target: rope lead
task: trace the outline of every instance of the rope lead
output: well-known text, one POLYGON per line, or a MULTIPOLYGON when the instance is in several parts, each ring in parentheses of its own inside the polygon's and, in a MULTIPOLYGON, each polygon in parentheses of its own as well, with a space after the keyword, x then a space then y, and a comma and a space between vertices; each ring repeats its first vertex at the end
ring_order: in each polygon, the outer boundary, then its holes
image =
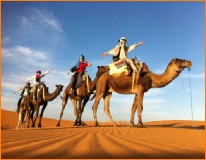
POLYGON ((188 68, 189 77, 190 90, 191 102, 191 109, 192 121, 192 125, 194 129, 196 129, 194 125, 193 115, 193 111, 192 100, 192 96, 191 83, 190 72, 189 71, 192 69, 188 68))

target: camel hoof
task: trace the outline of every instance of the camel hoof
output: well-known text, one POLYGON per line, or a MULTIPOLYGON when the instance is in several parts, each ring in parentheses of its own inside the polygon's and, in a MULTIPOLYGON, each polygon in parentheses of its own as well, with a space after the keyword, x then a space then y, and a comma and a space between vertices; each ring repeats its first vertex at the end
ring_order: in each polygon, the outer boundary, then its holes
POLYGON ((130 124, 130 127, 135 127, 135 125, 134 124, 130 124))
POLYGON ((38 124, 38 127, 41 128, 42 127, 41 124, 38 124))
POLYGON ((98 125, 97 121, 94 125, 95 127, 99 127, 99 123, 98 125))
POLYGON ((55 126, 60 127, 60 123, 59 123, 55 126))
POLYGON ((130 126, 132 127, 136 127, 135 126, 134 122, 130 122, 130 126))
POLYGON ((142 123, 138 123, 136 127, 139 128, 145 128, 142 123))
POLYGON ((113 127, 119 127, 119 124, 118 126, 115 122, 113 125, 113 127))

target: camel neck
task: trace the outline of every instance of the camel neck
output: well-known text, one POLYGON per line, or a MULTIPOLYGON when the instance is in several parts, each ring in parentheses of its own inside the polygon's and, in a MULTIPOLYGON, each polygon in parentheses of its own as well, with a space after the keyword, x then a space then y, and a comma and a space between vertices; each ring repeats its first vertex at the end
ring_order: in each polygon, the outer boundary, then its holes
POLYGON ((173 70, 172 67, 168 66, 164 73, 159 75, 160 74, 156 74, 150 71, 149 72, 150 75, 152 80, 152 88, 160 88, 164 87, 171 82, 177 77, 179 76, 179 73, 173 70))
POLYGON ((45 100, 47 101, 51 101, 55 99, 59 94, 59 91, 58 93, 57 89, 52 93, 51 94, 47 91, 45 91, 45 100))

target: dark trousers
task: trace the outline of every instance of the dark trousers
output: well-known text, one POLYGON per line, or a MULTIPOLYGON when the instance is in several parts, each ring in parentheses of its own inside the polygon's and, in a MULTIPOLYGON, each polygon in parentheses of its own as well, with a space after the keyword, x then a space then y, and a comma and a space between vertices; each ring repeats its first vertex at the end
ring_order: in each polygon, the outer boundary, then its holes
POLYGON ((72 88, 74 91, 75 89, 75 87, 77 82, 78 74, 80 73, 75 72, 73 77, 72 88))

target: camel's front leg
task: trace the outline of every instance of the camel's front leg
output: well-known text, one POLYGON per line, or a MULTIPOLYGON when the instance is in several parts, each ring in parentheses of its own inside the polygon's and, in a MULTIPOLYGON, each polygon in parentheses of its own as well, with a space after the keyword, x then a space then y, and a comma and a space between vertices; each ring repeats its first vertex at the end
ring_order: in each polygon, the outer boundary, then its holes
POLYGON ((77 104, 77 100, 73 99, 71 99, 72 105, 73 105, 74 113, 75 116, 78 116, 77 104))
POLYGON ((38 127, 42 127, 41 123, 44 111, 48 103, 47 101, 45 102, 44 102, 40 115, 39 120, 38 127))
POLYGON ((137 102, 136 104, 137 100, 137 93, 134 98, 133 104, 131 110, 131 116, 130 120, 130 124, 133 128, 135 126, 134 123, 134 118, 135 112, 137 108, 137 102))
POLYGON ((137 97, 134 99, 137 99, 136 104, 137 107, 138 121, 137 127, 139 128, 143 128, 144 127, 142 122, 142 118, 143 104, 143 100, 144 92, 140 93, 139 93, 137 97))
POLYGON ((21 121, 22 116, 22 112, 23 111, 19 110, 19 117, 16 129, 18 129, 21 121))
POLYGON ((110 93, 107 93, 104 97, 104 111, 110 120, 113 124, 114 127, 117 127, 118 126, 113 119, 110 113, 109 106, 109 101, 112 95, 111 91, 110 93))
POLYGON ((28 120, 28 123, 27 128, 31 127, 30 126, 31 112, 31 110, 28 110, 27 112, 28 118, 27 122, 28 120))
POLYGON ((76 111, 77 113, 76 114, 76 118, 75 122, 73 126, 79 126, 80 124, 79 118, 81 110, 82 102, 82 98, 80 95, 78 102, 78 110, 76 111))
POLYGON ((81 111, 79 115, 79 119, 81 127, 82 126, 86 125, 85 124, 81 119, 84 109, 84 108, 88 101, 90 96, 86 96, 84 99, 81 109, 81 111))
POLYGON ((37 104, 34 105, 38 106, 33 108, 37 108, 36 113, 34 117, 34 118, 33 122, 32 127, 35 127, 35 124, 38 117, 39 111, 39 107, 40 107, 37 101, 37 104))
POLYGON ((62 109, 60 113, 60 118, 56 126, 60 127, 60 122, 63 115, 64 110, 68 100, 68 93, 67 95, 66 91, 65 89, 62 100, 62 109))
POLYGON ((95 98, 94 104, 92 108, 93 109, 94 121, 94 126, 99 126, 97 120, 97 110, 100 100, 103 96, 103 94, 101 93, 99 94, 97 94, 95 98))
POLYGON ((28 114, 27 116, 27 111, 25 111, 23 120, 22 125, 23 123, 23 128, 25 128, 26 118, 27 120, 28 114))

